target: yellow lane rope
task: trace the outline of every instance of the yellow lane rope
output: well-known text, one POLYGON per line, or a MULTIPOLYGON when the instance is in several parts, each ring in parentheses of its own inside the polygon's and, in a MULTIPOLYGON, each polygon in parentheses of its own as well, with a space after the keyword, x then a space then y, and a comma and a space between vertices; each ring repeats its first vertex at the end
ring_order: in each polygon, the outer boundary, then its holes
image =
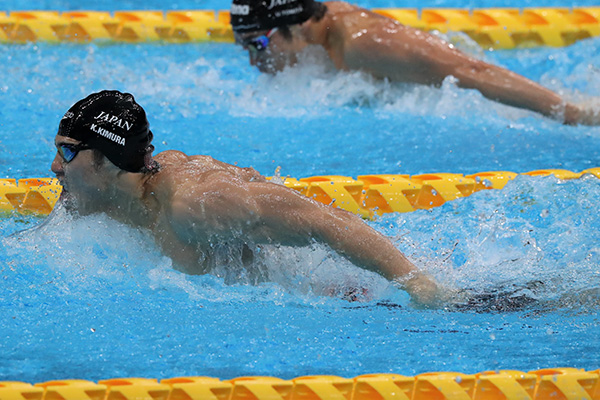
MULTIPOLYGON (((294 178, 283 178, 285 185, 320 202, 347 210, 366 218, 393 212, 410 212, 419 209, 429 209, 443 205, 445 202, 468 196, 480 190, 493 189, 502 189, 508 181, 513 179, 519 174, 506 171, 491 171, 466 175, 451 173, 435 173, 415 175, 390 175, 382 174, 360 175, 355 179, 351 177, 334 175, 316 176, 298 179, 294 178)), ((30 179, 0 179, 0 212, 9 213, 21 213, 50 214, 63 189, 55 178, 32 178, 30 179)), ((586 173, 600 178, 600 167, 577 172, 559 169, 536 170, 523 173, 522 175, 537 176, 553 175, 560 179, 577 179, 586 173)))
POLYGON ((71 400, 266 400, 479 400, 596 400, 600 399, 600 386, 599 371, 588 371, 572 368, 558 368, 524 372, 511 370, 491 371, 470 375, 450 372, 425 373, 413 377, 391 374, 377 374, 363 375, 350 379, 334 376, 306 376, 288 380, 273 377, 251 376, 222 381, 216 378, 204 377, 181 377, 160 380, 143 378, 127 378, 102 380, 97 383, 85 380, 61 380, 32 384, 21 382, 0 382, 0 399, 23 400, 48 400, 52 399, 71 400))
MULTIPOLYGON (((232 42, 233 37, 229 21, 229 12, 224 10, 200 10, 174 11, 0 11, 0 43, 21 43, 41 41, 54 43, 63 42, 88 42, 95 41, 140 43, 160 41, 170 43, 201 42, 211 41, 232 42)), ((426 30, 451 31, 463 32, 485 48, 508 49, 519 47, 548 46, 560 47, 570 45, 580 40, 600 35, 600 6, 596 7, 508 8, 466 9, 419 9, 380 8, 373 11, 393 18, 404 24, 426 30)))

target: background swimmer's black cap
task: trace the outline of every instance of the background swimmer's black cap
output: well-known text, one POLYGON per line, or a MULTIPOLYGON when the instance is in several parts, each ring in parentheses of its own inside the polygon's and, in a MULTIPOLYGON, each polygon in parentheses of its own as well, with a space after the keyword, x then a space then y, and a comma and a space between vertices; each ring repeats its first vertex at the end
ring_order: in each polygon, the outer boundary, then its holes
POLYGON ((268 30, 277 27, 304 23, 312 16, 317 8, 318 2, 311 0, 233 0, 230 12, 230 18, 232 27, 235 32, 242 33, 254 31, 268 30))
POLYGON ((148 170, 152 170, 157 167, 157 163, 152 159, 152 152, 154 148, 151 144, 153 136, 148 123, 144 109, 137 103, 131 94, 117 91, 102 91, 90 95, 74 104, 65 114, 60 123, 57 134, 80 141, 99 151, 118 167, 129 172, 141 172, 144 167, 148 170))

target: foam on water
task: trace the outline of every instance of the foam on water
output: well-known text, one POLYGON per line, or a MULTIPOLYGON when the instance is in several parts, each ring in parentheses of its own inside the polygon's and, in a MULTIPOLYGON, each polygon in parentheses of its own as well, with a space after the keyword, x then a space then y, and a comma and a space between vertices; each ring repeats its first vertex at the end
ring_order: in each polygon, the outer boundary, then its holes
POLYGON ((220 261, 211 270, 208 276, 188 275, 178 271, 169 258, 163 256, 149 232, 140 231, 118 223, 102 214, 75 218, 58 207, 48 219, 37 227, 14 233, 3 240, 4 249, 9 260, 6 272, 35 281, 50 279, 57 292, 70 296, 83 295, 110 287, 122 293, 132 289, 153 292, 163 290, 186 293, 193 300, 241 301, 234 290, 234 298, 219 291, 231 292, 227 287, 239 285, 246 286, 250 285, 270 287, 277 292, 287 291, 292 297, 299 296, 309 300, 315 296, 343 294, 353 288, 369 288, 371 299, 390 285, 372 273, 360 270, 322 246, 316 245, 303 249, 264 245, 257 247, 253 264, 249 266, 236 265, 235 256, 230 260, 229 248, 223 247, 220 261))
MULTIPOLYGON (((385 81, 379 81, 359 72, 336 72, 318 49, 313 48, 306 52, 298 66, 289 68, 275 76, 263 75, 248 65, 243 49, 232 45, 215 44, 167 46, 155 45, 118 45, 99 47, 95 45, 59 45, 31 44, 23 46, 3 46, 1 50, 9 61, 2 66, 2 72, 11 77, 1 88, 2 96, 14 97, 16 92, 30 94, 30 107, 38 101, 41 106, 60 109, 93 90, 111 87, 130 91, 160 112, 157 117, 173 120, 231 109, 232 116, 309 118, 317 113, 333 113, 341 107, 366 107, 390 113, 401 111, 421 115, 470 115, 484 104, 487 110, 504 113, 504 117, 523 118, 524 113, 484 99, 475 91, 457 90, 450 78, 441 90, 422 86, 392 84, 385 81), (66 58, 61 54, 65 51, 71 54, 66 58)), ((600 40, 589 40, 561 50, 523 50, 517 58, 513 53, 499 52, 485 54, 471 50, 479 58, 507 66, 569 97, 580 100, 596 94, 599 88, 596 49, 600 40)), ((457 46, 469 51, 473 43, 457 46)), ((455 35, 465 42, 465 35, 455 35)))
MULTIPOLYGON (((579 293, 593 293, 600 289, 600 272, 596 270, 600 259, 596 226, 600 223, 594 203, 600 192, 600 182, 593 175, 570 181, 560 181, 556 178, 519 176, 502 190, 483 191, 432 210, 384 216, 372 224, 396 241, 396 245, 452 294, 446 306, 468 301, 472 294, 500 291, 517 295, 525 293, 532 301, 567 308, 596 307, 598 296, 572 304, 563 300, 579 293)), ((107 285, 119 291, 138 290, 174 290, 186 294, 193 300, 221 299, 231 301, 229 286, 265 286, 277 293, 287 292, 292 301, 330 294, 341 298, 353 288, 365 289, 369 293, 362 301, 385 301, 394 289, 380 277, 357 268, 325 248, 317 245, 298 249, 274 246, 261 246, 251 267, 244 267, 231 262, 216 265, 207 278, 180 273, 155 245, 149 233, 132 229, 100 215, 74 219, 58 208, 46 222, 35 228, 13 234, 3 240, 9 270, 19 277, 39 281, 50 279, 58 292, 79 295, 105 289, 107 285), (225 291, 229 294, 215 296, 215 292, 225 291)))
POLYGON ((538 302, 539 306, 593 311, 597 308, 600 294, 600 271, 596 268, 600 262, 598 243, 598 215, 593 205, 600 188, 598 179, 589 175, 578 180, 561 181, 554 177, 534 177, 519 176, 502 190, 479 192, 467 198, 448 203, 440 208, 392 217, 393 223, 406 232, 402 239, 411 241, 408 252, 416 262, 451 289, 461 291, 468 290, 471 294, 500 292, 505 295, 516 296, 523 295, 538 302))
MULTIPOLYGON (((247 56, 240 48, 229 44, 168 45, 61 45, 31 44, 23 46, 1 46, 0 51, 9 61, 0 66, 0 73, 7 78, 0 90, 5 137, 0 143, 4 156, 0 161, 6 177, 47 176, 52 152, 52 140, 59 119, 70 105, 91 92, 109 88, 131 92, 147 110, 156 139, 157 151, 173 148, 196 154, 209 154, 224 161, 257 168, 261 173, 269 175, 280 165, 284 176, 300 177, 317 174, 359 175, 365 173, 422 173, 442 170, 469 173, 485 170, 510 170, 518 172, 541 168, 560 167, 577 171, 600 164, 600 136, 594 128, 562 126, 549 119, 487 100, 476 91, 459 89, 449 78, 440 89, 378 81, 358 72, 338 72, 310 51, 302 64, 274 76, 262 75, 248 65, 247 56), (30 162, 22 163, 21 139, 32 143, 26 155, 30 162), (312 135, 321 135, 321 141, 312 140, 312 135)), ((595 69, 598 40, 592 39, 561 50, 543 49, 486 53, 484 57, 537 80, 576 101, 586 102, 598 92, 598 75, 595 69)))
MULTIPOLYGON (((45 176, 51 156, 52 136, 60 116, 71 103, 93 90, 116 88, 132 92, 148 110, 159 148, 180 148, 191 153, 209 153, 227 161, 255 165, 262 173, 271 174, 277 165, 283 165, 283 175, 302 176, 323 173, 357 174, 368 172, 435 172, 435 163, 467 173, 490 169, 507 169, 514 158, 523 164, 518 170, 574 164, 574 170, 596 166, 600 159, 588 140, 600 141, 597 129, 561 127, 553 121, 489 101, 476 92, 459 89, 450 77, 440 88, 398 84, 376 80, 359 72, 336 72, 317 49, 306 51, 300 64, 274 76, 262 75, 248 66, 245 53, 235 46, 218 44, 173 46, 153 45, 59 45, 31 44, 23 46, 1 46, 9 61, 0 68, 7 79, 0 92, 7 106, 1 111, 6 118, 7 138, 1 141, 7 176, 45 176), (326 131, 345 127, 322 144, 311 140, 315 125, 326 131), (27 164, 19 160, 24 156, 13 145, 24 136, 33 143, 27 164), (295 126, 272 130, 276 126, 296 120, 295 126), (264 138, 267 131, 273 143, 254 143, 264 138), (200 132, 189 124, 200 120, 200 132), (499 157, 482 160, 482 153, 499 157), (560 146, 562 140, 572 140, 569 146, 560 146), (506 130, 501 137, 493 127, 506 130), (582 151, 572 151, 579 141, 582 151), (388 141, 389 146, 380 146, 380 140, 388 141), (545 156, 561 162, 547 162, 545 156), (353 119, 352 126, 342 123, 353 119), (481 114, 481 121, 471 116, 481 114), (459 128, 460 135, 450 135, 459 128), (535 162, 528 166, 527 158, 535 162)), ((495 223, 490 225, 481 217, 446 223, 479 233, 447 244, 435 258, 454 261, 453 274, 441 270, 431 272, 455 289, 490 289, 485 278, 494 269, 495 284, 512 281, 511 268, 518 268, 519 276, 531 280, 540 266, 535 260, 545 261, 538 239, 524 229, 533 223, 527 219, 508 219, 496 210, 483 215, 495 223)), ((600 41, 589 40, 564 49, 521 50, 518 57, 506 52, 483 53, 461 34, 450 38, 462 48, 479 57, 514 68, 577 100, 596 92, 600 83, 593 53, 600 41)), ((290 250, 271 249, 270 281, 280 282, 288 290, 294 288, 304 292, 325 290, 306 280, 286 277, 290 270, 274 266, 293 264, 299 259, 308 260, 305 265, 318 265, 323 258, 335 265, 339 260, 328 259, 323 248, 299 255, 290 250)), ((141 247, 146 257, 127 257, 147 269, 152 265, 153 276, 165 276, 165 281, 188 285, 187 278, 171 273, 170 261, 160 258, 158 250, 141 247), (158 259, 146 258, 153 253, 158 259)), ((101 270, 101 257, 111 253, 117 259, 125 254, 115 246, 103 250, 98 244, 78 242, 78 236, 93 241, 98 235, 83 232, 63 238, 62 243, 74 243, 67 255, 75 257, 80 245, 87 250, 86 257, 99 257, 93 270, 101 270)), ((431 222, 424 222, 411 241, 415 243, 432 243, 431 222)), ((454 216, 445 210, 452 205, 431 212, 441 220, 454 216)), ((113 227, 106 231, 119 245, 117 233, 131 235, 113 227)), ((51 247, 61 244, 56 240, 47 242, 47 253, 52 254, 51 247)), ((309 267, 290 276, 313 274, 309 267)), ((432 265, 431 254, 415 256, 427 258, 423 265, 432 265)), ((90 226, 106 226, 110 221, 96 221, 90 226)), ((73 228, 85 229, 78 221, 73 228)), ((557 245, 548 240, 544 247, 557 245)))
POLYGON ((160 254, 147 232, 133 230, 100 215, 74 219, 58 209, 50 220, 34 228, 40 219, 2 219, 1 265, 0 310, 3 316, 0 375, 3 380, 19 379, 33 382, 70 377, 94 380, 122 376, 168 377, 199 374, 227 378, 248 375, 271 375, 291 378, 300 375, 326 373, 350 377, 375 371, 411 374, 435 370, 457 370, 468 373, 500 368, 533 369, 559 364, 590 369, 600 361, 595 342, 588 339, 599 334, 597 320, 599 278, 596 200, 600 187, 597 177, 564 182, 551 178, 519 177, 504 189, 481 192, 435 209, 382 217, 371 224, 386 235, 420 267, 455 295, 440 310, 413 310, 405 293, 370 273, 363 273, 319 246, 297 250, 266 248, 261 261, 272 281, 227 284, 221 269, 200 277, 179 273, 168 259, 160 254), (367 287, 370 296, 358 296, 358 303, 344 300, 344 287, 367 287), (325 290, 333 290, 335 297, 323 296, 325 290))

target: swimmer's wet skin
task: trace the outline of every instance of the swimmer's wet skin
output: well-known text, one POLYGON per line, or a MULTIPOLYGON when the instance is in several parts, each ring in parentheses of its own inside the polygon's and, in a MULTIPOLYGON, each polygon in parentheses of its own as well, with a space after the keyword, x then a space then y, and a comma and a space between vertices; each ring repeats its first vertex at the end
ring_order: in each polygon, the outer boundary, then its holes
POLYGON ((459 87, 478 90, 485 97, 504 104, 533 111, 567 124, 600 125, 600 111, 585 105, 576 105, 565 100, 558 94, 520 75, 501 67, 484 62, 462 52, 440 38, 415 28, 403 25, 393 19, 347 3, 335 1, 321 3, 313 0, 291 0, 283 2, 257 2, 253 0, 233 0, 231 8, 231 23, 237 43, 249 51, 250 63, 257 66, 262 72, 274 73, 296 63, 298 54, 311 44, 323 47, 336 67, 341 70, 362 70, 376 77, 397 81, 439 86, 448 75, 455 77, 459 87), (250 41, 261 37, 274 29, 278 29, 260 49, 246 45, 250 41))
POLYGON ((64 188, 63 202, 66 208, 81 214, 102 213, 129 226, 150 230, 163 251, 183 270, 190 273, 206 273, 213 255, 213 248, 226 244, 232 246, 269 243, 290 246, 308 246, 314 241, 325 244, 356 265, 379 274, 396 283, 410 294, 413 301, 422 306, 432 306, 438 303, 438 289, 432 279, 422 273, 385 237, 352 213, 319 203, 284 186, 269 182, 252 168, 241 168, 218 161, 208 156, 190 156, 178 151, 164 151, 152 158, 152 136, 144 109, 136 103, 132 95, 115 91, 103 91, 91 95, 72 106, 61 120, 55 140, 57 152, 51 167, 64 188))

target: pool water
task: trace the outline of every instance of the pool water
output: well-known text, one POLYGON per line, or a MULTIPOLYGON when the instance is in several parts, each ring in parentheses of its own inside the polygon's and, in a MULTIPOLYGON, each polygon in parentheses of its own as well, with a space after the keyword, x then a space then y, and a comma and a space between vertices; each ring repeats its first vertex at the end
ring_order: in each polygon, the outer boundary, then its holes
MULTIPOLYGON (((203 277, 182 274, 160 253, 147 232, 136 231, 100 215, 74 219, 59 208, 48 218, 7 214, 0 222, 0 380, 100 379, 131 376, 157 378, 203 374, 224 379, 247 375, 269 375, 288 379, 302 375, 329 374, 351 377, 365 373, 388 372, 410 375, 431 371, 476 372, 501 369, 527 370, 564 366, 596 370, 600 364, 600 247, 599 179, 589 175, 577 180, 561 181, 554 177, 519 176, 502 190, 480 192, 429 211, 387 215, 369 223, 387 236, 420 268, 435 277, 451 297, 439 310, 415 309, 406 294, 375 274, 364 272, 319 245, 301 249, 265 247, 255 266, 259 274, 222 265, 203 277), (342 295, 353 286, 367 289, 355 302, 347 301, 342 295)), ((440 89, 377 81, 360 73, 337 72, 315 51, 306 52, 302 63, 273 77, 261 75, 247 64, 247 55, 232 44, 54 45, 2 45, 0 71, 0 178, 47 177, 54 154, 53 141, 60 117, 76 101, 94 91, 111 88, 131 92, 148 113, 157 151, 176 148, 191 154, 204 154, 272 176, 280 166, 282 175, 299 178, 316 175, 413 174, 432 172, 474 173, 491 170, 525 172, 546 167, 577 171, 600 166, 600 129, 592 127, 564 126, 540 116, 487 101, 478 92, 458 89, 449 78, 440 89)), ((460 34, 448 37, 466 51, 531 78, 575 101, 599 104, 593 97, 600 93, 600 39, 585 40, 570 47, 486 52, 460 34)), ((160 9, 229 8, 222 0, 195 4, 182 1, 160 9)), ((37 1, 28 8, 72 9, 70 2, 37 1)), ((142 8, 138 3, 107 3, 107 9, 142 8)), ((431 6, 470 7, 468 2, 431 2, 431 6)), ((5 9, 19 9, 17 2, 6 2, 5 9)), ((364 6, 393 6, 371 2, 364 6)))

